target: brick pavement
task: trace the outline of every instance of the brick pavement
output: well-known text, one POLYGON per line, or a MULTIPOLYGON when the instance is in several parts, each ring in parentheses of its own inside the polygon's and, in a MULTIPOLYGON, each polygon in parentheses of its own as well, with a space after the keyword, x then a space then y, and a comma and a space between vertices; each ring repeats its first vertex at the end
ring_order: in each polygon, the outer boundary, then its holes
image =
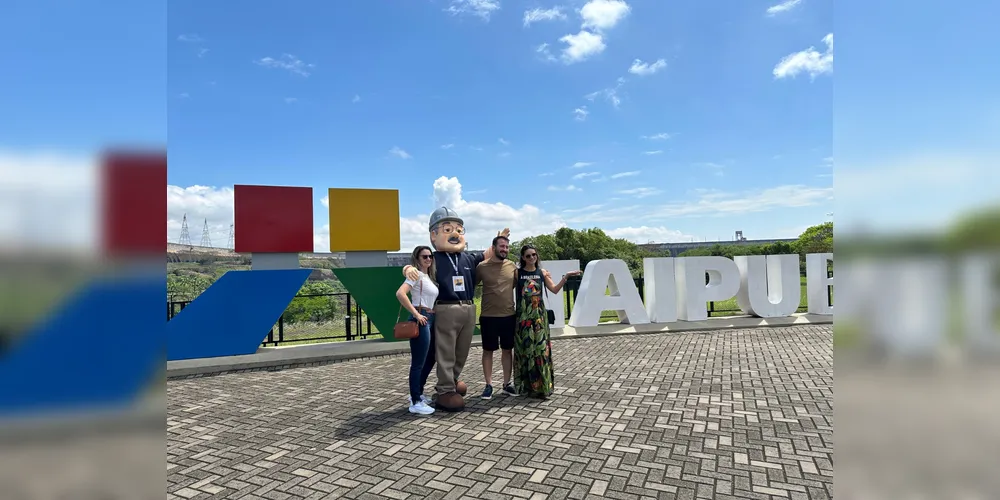
POLYGON ((407 356, 365 359, 314 367, 232 374, 168 382, 168 498, 307 498, 478 499, 537 498, 824 499, 832 497, 833 410, 832 331, 831 325, 691 333, 642 335, 554 341, 557 394, 545 402, 499 395, 487 403, 475 397, 482 386, 480 348, 473 349, 464 379, 471 385, 466 412, 417 417, 405 409, 407 356))

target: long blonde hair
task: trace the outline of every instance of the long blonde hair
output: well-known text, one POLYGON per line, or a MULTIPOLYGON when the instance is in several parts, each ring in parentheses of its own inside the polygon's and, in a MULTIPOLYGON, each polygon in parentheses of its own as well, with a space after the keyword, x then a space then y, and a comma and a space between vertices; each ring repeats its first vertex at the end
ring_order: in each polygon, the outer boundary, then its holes
POLYGON ((430 267, 429 268, 427 274, 431 281, 437 285, 436 278, 436 261, 434 258, 434 251, 428 246, 422 245, 415 248, 411 254, 411 265, 418 270, 422 270, 422 266, 420 260, 420 254, 425 250, 429 251, 432 255, 430 267))

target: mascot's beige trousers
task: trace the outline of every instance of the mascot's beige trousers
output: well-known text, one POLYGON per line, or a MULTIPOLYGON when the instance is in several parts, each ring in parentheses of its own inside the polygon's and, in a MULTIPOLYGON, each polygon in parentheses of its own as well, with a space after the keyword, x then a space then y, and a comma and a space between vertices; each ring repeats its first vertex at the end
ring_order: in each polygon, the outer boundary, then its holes
POLYGON ((456 384, 467 360, 473 338, 476 320, 476 308, 472 301, 462 301, 460 302, 439 302, 434 306, 435 316, 435 356, 437 379, 436 391, 438 395, 456 392, 456 384))

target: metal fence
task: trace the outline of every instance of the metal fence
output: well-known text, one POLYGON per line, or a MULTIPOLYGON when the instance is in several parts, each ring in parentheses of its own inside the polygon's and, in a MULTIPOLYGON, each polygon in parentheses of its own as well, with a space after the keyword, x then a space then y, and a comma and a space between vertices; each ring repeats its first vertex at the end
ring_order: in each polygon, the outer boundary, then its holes
MULTIPOLYGON (((262 346, 272 346, 381 338, 381 334, 349 293, 333 293, 314 295, 299 295, 294 298, 263 341, 262 346)), ((726 301, 706 303, 708 317, 732 316, 742 314, 734 298, 726 301)), ((568 320, 580 286, 580 278, 568 280, 563 293, 565 318, 568 320)), ((189 304, 190 300, 175 300, 167 302, 167 320, 171 319, 189 304)), ((612 311, 603 311, 601 321, 617 321, 617 315, 612 311)), ((801 302, 798 312, 804 312, 806 308, 804 283, 800 291, 801 302)), ((636 278, 635 282, 640 296, 644 298, 643 278, 636 278)), ((832 287, 828 294, 828 303, 832 304, 832 287)))

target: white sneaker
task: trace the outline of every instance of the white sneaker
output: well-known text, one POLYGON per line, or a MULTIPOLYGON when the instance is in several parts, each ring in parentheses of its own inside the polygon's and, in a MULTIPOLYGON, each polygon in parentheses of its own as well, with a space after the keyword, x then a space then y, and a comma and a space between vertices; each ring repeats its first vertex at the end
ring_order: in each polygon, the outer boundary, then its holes
MULTIPOLYGON (((420 397, 420 402, 424 403, 426 405, 430 406, 431 402, 426 396, 422 395, 420 397)), ((412 397, 408 396, 408 404, 412 406, 413 402, 412 397)))
POLYGON ((415 403, 409 407, 409 412, 414 414, 427 415, 434 414, 435 410, 422 401, 415 403))

